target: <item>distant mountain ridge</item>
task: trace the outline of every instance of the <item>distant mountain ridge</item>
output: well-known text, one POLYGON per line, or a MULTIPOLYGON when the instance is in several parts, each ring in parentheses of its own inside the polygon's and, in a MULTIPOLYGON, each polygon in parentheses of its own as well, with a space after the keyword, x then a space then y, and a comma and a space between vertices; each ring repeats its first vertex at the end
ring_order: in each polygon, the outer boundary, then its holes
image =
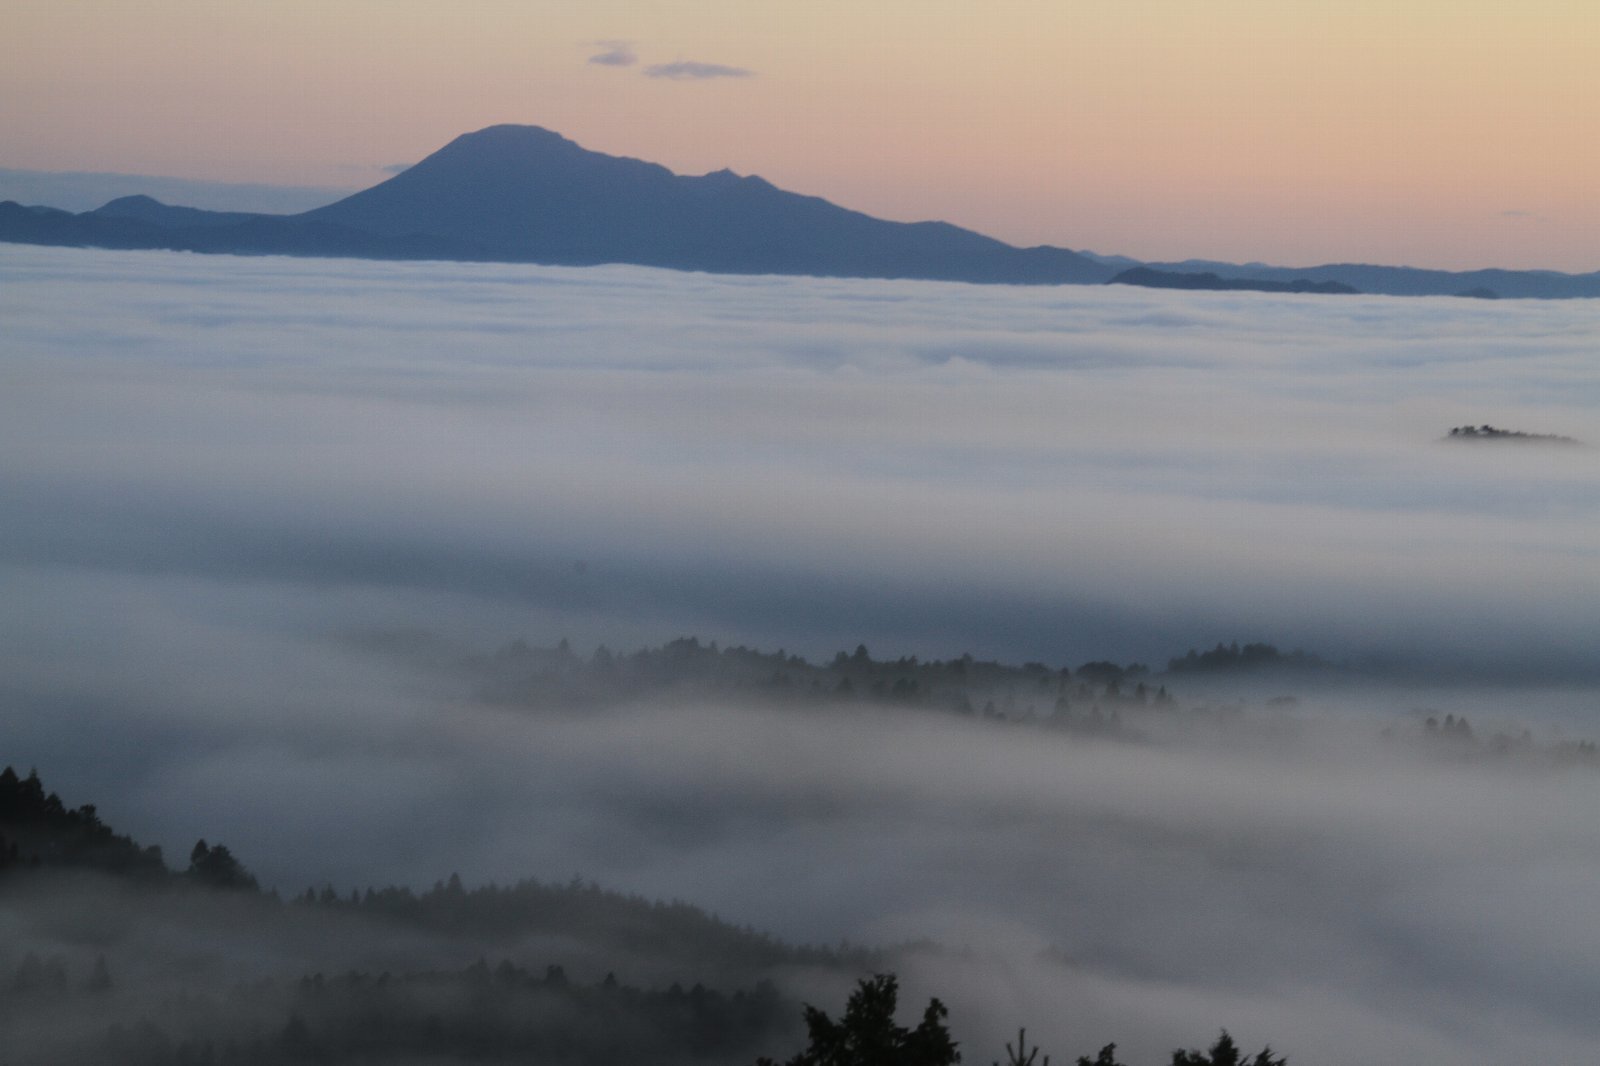
MULTIPOLYGON (((0 242, 116 248, 154 248, 216 253, 521 262, 573 265, 619 263, 722 273, 913 279, 1020 284, 1104 283, 1136 261, 1045 246, 1020 248, 942 221, 907 223, 883 220, 727 170, 682 177, 657 164, 588 150, 555 132, 535 126, 499 125, 463 135, 381 184, 295 216, 213 211, 167 205, 147 196, 126 196, 81 214, 0 202, 0 242)), ((1196 262, 1158 265, 1162 271, 1211 272, 1222 282, 1241 280, 1264 284, 1194 286, 1299 291, 1362 291, 1405 295, 1487 293, 1503 296, 1600 296, 1600 274, 1501 271, 1447 272, 1350 265, 1295 269, 1196 262)))
POLYGON ((901 223, 882 220, 724 170, 697 177, 680 176, 657 164, 594 152, 542 127, 502 125, 460 136, 432 155, 378 185, 316 210, 285 216, 207 212, 165 205, 146 197, 124 197, 82 215, 0 203, 0 240, 122 248, 165 248, 209 252, 528 262, 573 265, 620 263, 724 273, 764 273, 1032 284, 1104 281, 1115 271, 1068 250, 1045 247, 1022 249, 943 222, 901 223))
POLYGON ((393 237, 425 233, 463 242, 492 257, 575 264, 614 262, 717 272, 920 278, 986 282, 1047 283, 1105 280, 1106 268, 1073 252, 1051 248, 1020 249, 943 222, 903 223, 884 221, 816 198, 787 192, 760 178, 723 170, 697 177, 680 176, 657 164, 590 151, 555 133, 538 127, 496 126, 462 136, 391 180, 300 217, 393 237))
POLYGON ((1467 271, 1452 271, 1367 264, 1327 264, 1301 268, 1279 267, 1256 263, 1239 265, 1207 260, 1191 260, 1174 263, 1147 263, 1152 269, 1175 272, 1213 272, 1225 278, 1256 281, 1334 283, 1347 285, 1364 293, 1407 296, 1456 296, 1518 298, 1600 298, 1600 272, 1573 274, 1541 270, 1482 269, 1467 271))

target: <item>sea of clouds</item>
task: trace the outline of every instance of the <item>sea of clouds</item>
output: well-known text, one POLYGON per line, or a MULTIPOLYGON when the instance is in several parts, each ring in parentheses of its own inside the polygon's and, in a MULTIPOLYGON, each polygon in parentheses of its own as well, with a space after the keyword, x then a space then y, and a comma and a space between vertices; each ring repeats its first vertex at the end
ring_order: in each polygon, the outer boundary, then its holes
POLYGON ((1593 735, 1600 720, 1600 461, 1593 447, 1439 442, 1450 426, 1485 423, 1600 442, 1599 320, 1590 302, 1310 297, 690 275, 649 270, 240 258, 0 247, 0 762, 36 763, 50 786, 177 857, 196 836, 224 839, 271 885, 584 876, 624 889, 686 900, 803 941, 935 939, 973 954, 906 961, 909 994, 947 998, 977 1061, 1021 1023, 1061 1062, 1115 1038, 1137 1062, 1230 1026, 1246 1042, 1272 1041, 1302 1062, 1580 1060, 1600 1035, 1592 886, 1600 880, 1593 772, 1450 764, 1376 740, 1377 729, 1434 702, 1543 739, 1593 735), (475 702, 450 664, 514 638, 626 649, 684 634, 823 657, 864 640, 876 655, 1152 662, 1221 640, 1268 640, 1360 666, 1368 681, 1311 698, 1296 743, 1165 747, 1086 743, 954 719, 798 716, 709 702, 545 715, 475 702))
POLYGON ((1479 422, 1600 442, 1595 310, 1591 303, 1162 293, 1118 287, 1017 288, 871 281, 715 277, 646 270, 230 258, 9 247, 0 259, 0 307, 6 322, 0 419, 0 492, 9 518, 0 564, 19 581, 147 581, 152 596, 182 580, 229 601, 257 594, 330 622, 341 600, 380 598, 471 634, 519 632, 625 645, 683 632, 823 654, 868 638, 878 652, 997 655, 1067 664, 1098 657, 1154 661, 1215 640, 1268 640, 1336 657, 1438 660, 1484 673, 1599 673, 1600 465, 1593 449, 1438 444, 1450 426, 1479 422))

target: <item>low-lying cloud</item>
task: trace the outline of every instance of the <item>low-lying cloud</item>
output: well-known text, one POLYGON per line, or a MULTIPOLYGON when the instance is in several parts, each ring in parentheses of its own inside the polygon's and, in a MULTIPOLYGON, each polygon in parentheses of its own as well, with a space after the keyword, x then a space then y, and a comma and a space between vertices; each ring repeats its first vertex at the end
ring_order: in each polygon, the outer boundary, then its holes
POLYGON ((701 80, 725 78, 749 78, 755 76, 755 72, 744 68, 719 64, 694 61, 675 61, 647 66, 644 70, 645 75, 652 78, 674 80, 701 80))
POLYGON ((592 46, 602 49, 589 57, 588 63, 597 65, 622 67, 631 66, 637 63, 638 58, 629 41, 620 40, 603 40, 592 42, 592 46))
POLYGON ((1491 422, 1600 441, 1592 384, 1593 323, 1583 303, 1314 298, 705 276, 645 270, 196 258, 14 248, 5 251, 6 389, 0 400, 0 494, 10 520, 0 562, 9 572, 169 573, 218 585, 263 581, 314 605, 332 588, 460 597, 496 619, 520 611, 552 612, 580 642, 644 643, 682 632, 825 654, 869 637, 884 651, 1074 662, 1103 657, 1152 661, 1221 639, 1264 640, 1342 658, 1496 675, 1597 675, 1599 495, 1592 449, 1457 449, 1437 441, 1450 425, 1491 422))
MULTIPOLYGON (((1186 697, 1178 710, 1131 719, 1146 741, 1097 740, 1032 724, 860 706, 788 707, 687 693, 580 709, 541 701, 484 703, 468 695, 473 677, 420 642, 264 633, 244 618, 183 634, 151 603, 140 655, 148 691, 119 695, 133 664, 90 662, 71 700, 46 709, 8 692, 14 718, 56 734, 38 745, 70 797, 95 788, 101 812, 179 855, 195 836, 221 837, 267 881, 293 894, 306 885, 427 884, 456 870, 470 883, 581 875, 656 898, 685 900, 799 941, 886 944, 932 938, 942 949, 895 956, 910 996, 942 996, 970 1058, 991 1052, 1021 1024, 1054 1055, 1083 1053, 1115 1038, 1130 1062, 1152 1062, 1225 1026, 1309 1061, 1377 1061, 1405 1046, 1416 1059, 1489 1066, 1539 1046, 1546 1057, 1571 1062, 1599 1035, 1590 1005, 1600 990, 1588 904, 1600 838, 1592 814, 1600 779, 1592 765, 1487 756, 1428 741, 1407 692, 1370 692, 1363 699, 1301 688, 1302 705, 1286 712, 1261 702, 1205 715, 1186 697), (138 753, 109 773, 83 766, 94 750, 138 753)), ((337 941, 255 944, 245 929, 229 947, 265 973, 349 966, 337 952, 401 969, 471 957, 461 945, 363 941, 348 928, 337 941)), ((1553 735, 1537 692, 1518 692, 1473 713, 1479 732, 1531 724, 1544 751, 1553 735)), ((542 966, 548 945, 498 944, 522 965, 542 966)), ((631 977, 627 959, 594 962, 589 981, 611 968, 631 977)), ((105 610, 126 617, 132 604, 119 596, 105 610)), ((137 930, 121 951, 150 950, 137 930)))
POLYGON ((0 247, 0 514, 0 686, 5 752, 123 830, 181 856, 197 837, 226 841, 265 881, 292 893, 308 885, 585 876, 809 941, 934 939, 971 954, 905 955, 906 995, 946 998, 970 1059, 986 1061, 1020 1023, 1060 1061, 1116 1039, 1130 1061, 1154 1061, 1225 1026, 1303 1061, 1578 1061, 1594 1046, 1600 978, 1588 902, 1599 874, 1594 770, 1466 760, 1415 747, 1426 713, 1470 713, 1479 732, 1533 730, 1541 743, 1593 735, 1600 481, 1591 449, 1452 447, 1437 440, 1450 426, 1490 422, 1599 441, 1592 311, 1581 303, 1306 297, 689 275, 639 269, 319 261, 0 247), (683 633, 822 657, 865 640, 875 654, 1151 662, 1220 640, 1267 640, 1402 673, 1405 684, 1308 692, 1293 712, 1253 701, 1243 717, 1123 744, 935 714, 775 710, 725 698, 669 698, 590 710, 481 701, 460 662, 516 636, 625 650, 683 633))

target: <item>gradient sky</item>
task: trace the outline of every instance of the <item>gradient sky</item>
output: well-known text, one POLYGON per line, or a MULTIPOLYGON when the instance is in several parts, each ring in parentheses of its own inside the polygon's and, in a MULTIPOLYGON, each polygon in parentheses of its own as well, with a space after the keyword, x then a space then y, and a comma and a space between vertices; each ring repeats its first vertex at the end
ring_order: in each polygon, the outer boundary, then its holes
POLYGON ((0 0, 0 167, 116 171, 235 181, 362 187, 467 131, 503 121, 550 126, 588 147, 698 173, 726 166, 887 218, 944 218, 1020 244, 1048 243, 1155 259, 1202 257, 1302 264, 1348 260, 1459 268, 1499 266, 1600 270, 1600 5, 1591 0, 1278 2, 1274 0, 1005 2, 773 0, 494 2, 490 0, 209 0, 0 0))

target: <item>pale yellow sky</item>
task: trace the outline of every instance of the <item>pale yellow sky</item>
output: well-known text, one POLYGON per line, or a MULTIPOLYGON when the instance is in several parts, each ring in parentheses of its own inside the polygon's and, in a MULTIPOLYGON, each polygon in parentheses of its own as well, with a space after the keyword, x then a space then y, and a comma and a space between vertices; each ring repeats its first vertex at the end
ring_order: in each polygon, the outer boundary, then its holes
POLYGON ((1444 267, 1505 266, 1600 270, 1600 0, 1318 2, 1314 0, 955 2, 948 0, 736 0, 533 2, 398 0, 0 0, 0 167, 149 173, 224 180, 360 186, 381 179, 381 165, 414 161, 462 132, 503 121, 547 125, 591 148, 649 159, 692 174, 726 166, 887 218, 944 218, 1020 244, 1045 243, 1153 258, 1204 257, 1299 264, 1352 259, 1444 267), (680 60, 742 68, 752 77, 650 78, 647 68, 680 60), (639 61, 630 67, 589 64, 601 41, 626 41, 639 61))

